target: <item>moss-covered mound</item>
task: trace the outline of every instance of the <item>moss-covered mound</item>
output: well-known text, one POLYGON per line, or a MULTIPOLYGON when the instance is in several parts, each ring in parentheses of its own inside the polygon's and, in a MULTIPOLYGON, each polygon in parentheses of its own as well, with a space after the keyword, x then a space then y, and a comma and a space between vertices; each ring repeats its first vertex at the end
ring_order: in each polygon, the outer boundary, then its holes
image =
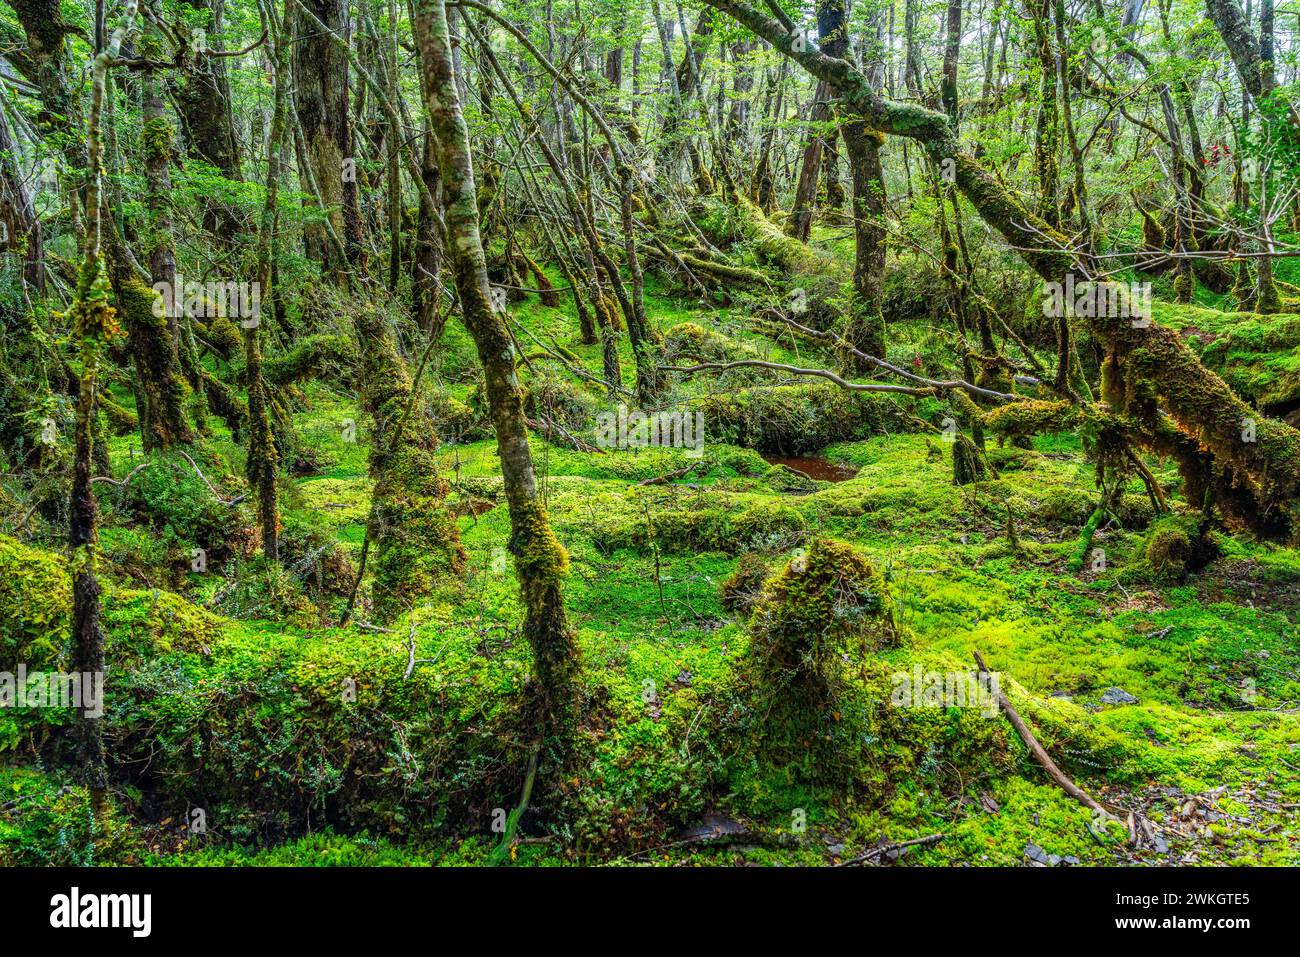
POLYGON ((694 322, 683 322, 669 329, 665 336, 664 353, 668 361, 681 360, 723 361, 755 357, 754 351, 746 345, 726 335, 704 327, 694 322))
POLYGON ((1219 550, 1209 532, 1209 522, 1199 512, 1187 515, 1171 515, 1162 517, 1153 523, 1145 539, 1142 556, 1151 575, 1157 580, 1180 582, 1191 572, 1201 569, 1217 556, 1219 550))
POLYGON ((847 391, 830 384, 815 384, 752 388, 730 393, 705 396, 696 406, 704 415, 706 433, 710 443, 717 441, 749 447, 765 452, 793 455, 815 451, 835 442, 858 440, 877 433, 907 431, 913 425, 898 404, 877 394, 847 391))
POLYGON ((817 537, 765 583, 749 621, 751 642, 743 663, 736 706, 726 715, 724 733, 748 744, 732 767, 731 787, 761 807, 768 795, 802 788, 863 796, 872 804, 888 799, 914 774, 921 773, 937 755, 966 774, 1007 760, 1004 726, 988 718, 988 708, 898 704, 892 694, 900 676, 920 670, 950 674, 969 672, 950 659, 928 658, 923 665, 912 649, 904 648, 894 603, 883 577, 856 548, 842 541, 817 537))
POLYGON ((755 548, 785 546, 807 528, 807 520, 802 512, 788 501, 761 494, 717 491, 706 499, 684 486, 633 488, 623 494, 587 495, 584 506, 591 511, 580 515, 584 533, 603 550, 622 548, 655 548, 669 553, 705 551, 735 554, 755 548))
MULTIPOLYGON (((288 627, 258 628, 211 616, 173 594, 110 589, 103 594, 108 667, 104 683, 105 729, 111 766, 156 803, 179 814, 196 805, 230 838, 253 841, 298 830, 315 817, 385 832, 464 819, 485 799, 503 805, 517 786, 514 769, 523 767, 523 682, 529 668, 524 647, 487 659, 476 655, 477 632, 432 615, 394 632, 329 631, 312 634, 288 627), (438 669, 410 666, 412 639, 419 658, 439 660, 438 669)), ((70 576, 61 558, 0 538, 0 671, 65 668, 70 637, 70 576)), ((0 753, 40 743, 72 719, 67 710, 0 709, 0 753)))
POLYGON ((762 676, 771 683, 804 685, 817 697, 832 701, 838 667, 844 658, 857 658, 899 644, 900 636, 891 599, 882 576, 853 545, 832 539, 815 538, 805 552, 798 553, 766 583, 750 617, 751 655, 762 676))

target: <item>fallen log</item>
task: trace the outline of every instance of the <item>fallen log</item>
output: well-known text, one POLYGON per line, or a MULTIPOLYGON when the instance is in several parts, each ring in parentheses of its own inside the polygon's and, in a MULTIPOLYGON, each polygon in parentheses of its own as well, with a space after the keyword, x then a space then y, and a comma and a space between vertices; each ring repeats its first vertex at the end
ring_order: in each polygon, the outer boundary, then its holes
MULTIPOLYGON (((1034 736, 1024 721, 999 688, 995 692, 998 706, 1007 717, 1039 765, 1043 767, 1056 784, 1067 794, 1089 809, 1107 814, 1111 813, 1107 808, 1078 786, 1067 776, 1059 768, 1034 736)), ((981 676, 991 675, 978 651, 974 651, 973 654, 981 676)))

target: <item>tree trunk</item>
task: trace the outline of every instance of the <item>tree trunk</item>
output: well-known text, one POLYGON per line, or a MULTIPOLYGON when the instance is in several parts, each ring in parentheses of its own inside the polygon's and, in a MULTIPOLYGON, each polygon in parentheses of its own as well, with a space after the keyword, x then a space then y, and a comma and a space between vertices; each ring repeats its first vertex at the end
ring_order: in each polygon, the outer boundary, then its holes
MULTIPOLYGON (((87 138, 88 178, 83 257, 71 313, 74 336, 79 343, 82 366, 77 403, 73 476, 69 505, 69 545, 72 557, 73 599, 71 669, 84 680, 95 675, 102 681, 104 670, 104 636, 100 620, 100 587, 96 576, 97 506, 91 483, 94 454, 94 418, 99 363, 106 344, 116 333, 114 310, 108 305, 100 255, 101 166, 103 149, 101 125, 107 73, 137 12, 137 0, 129 0, 115 32, 93 60, 91 100, 87 138)), ((100 715, 89 715, 83 710, 76 715, 73 731, 73 768, 78 779, 88 788, 96 825, 102 825, 107 811, 107 772, 100 715)))
POLYGON ((37 295, 43 294, 45 289, 43 231, 30 195, 24 182, 17 162, 18 152, 4 111, 0 109, 0 222, 5 227, 4 244, 11 252, 23 254, 23 281, 37 295))
MULTIPOLYGON (((882 292, 887 249, 885 230, 886 199, 883 169, 879 153, 884 138, 850 115, 842 131, 852 175, 855 254, 853 277, 854 293, 844 337, 853 347, 869 355, 884 358, 886 351, 885 326, 882 311, 882 292)), ((845 1, 841 0, 822 0, 818 8, 819 43, 825 55, 844 59, 850 55, 845 1)), ((883 66, 873 51, 868 72, 871 81, 878 89, 882 81, 883 66)), ((867 362, 850 352, 841 359, 850 371, 866 371, 867 362)), ((878 13, 867 28, 878 36, 880 21, 878 13)))
MULTIPOLYGON (((148 240, 153 246, 147 250, 150 275, 154 290, 164 289, 162 301, 152 299, 122 255, 114 255, 114 285, 124 303, 129 345, 144 402, 138 410, 143 450, 170 448, 175 442, 190 443, 194 439, 185 416, 184 401, 187 390, 179 368, 179 310, 184 302, 184 292, 177 289, 177 271, 172 235, 170 163, 172 159, 173 131, 166 113, 166 104, 157 72, 150 69, 143 78, 143 124, 141 136, 147 179, 148 240)), ((141 48, 148 58, 156 58, 161 45, 151 36, 141 48)))
MULTIPOLYGON (((235 131, 229 82, 226 67, 226 58, 198 55, 192 49, 183 61, 182 81, 177 86, 175 101, 183 123, 187 151, 190 156, 204 160, 219 170, 226 179, 242 181, 241 155, 239 141, 235 131)), ((206 12, 211 17, 204 26, 210 43, 221 33, 225 0, 179 0, 182 4, 192 10, 206 12)))
POLYGON ((815 125, 807 131, 802 154, 802 163, 786 231, 789 236, 801 242, 808 242, 810 235, 815 205, 822 152, 824 147, 824 136, 815 126, 825 123, 829 116, 827 104, 828 95, 826 83, 818 81, 809 111, 809 122, 815 125))
MULTIPOLYGON (((292 71, 297 118, 305 138, 306 157, 314 182, 337 236, 342 237, 349 262, 357 262, 362 254, 362 228, 358 202, 357 166, 353 152, 353 141, 349 99, 349 65, 346 53, 326 34, 299 12, 292 20, 296 24, 292 71)), ((303 4, 334 35, 347 37, 347 0, 303 0, 303 4)), ((320 227, 307 230, 308 253, 328 270, 337 273, 346 265, 336 261, 336 254, 320 227)), ((304 174, 304 188, 309 186, 304 174)))
POLYGON ((532 649, 540 693, 539 702, 548 730, 566 732, 574 716, 574 678, 579 662, 577 645, 565 611, 562 582, 569 556, 553 533, 536 484, 512 342, 501 316, 492 309, 486 265, 478 228, 479 219, 469 138, 455 83, 446 14, 442 0, 415 0, 415 33, 421 68, 426 75, 427 109, 430 125, 438 144, 438 164, 446 199, 445 215, 450 258, 461 303, 463 322, 475 341, 483 367, 511 521, 510 550, 515 557, 525 610, 524 633, 532 649))
POLYGON ((435 198, 440 196, 440 182, 438 174, 435 143, 431 133, 426 131, 423 137, 421 175, 427 191, 421 191, 412 264, 412 282, 413 298, 419 326, 433 340, 440 338, 446 314, 442 301, 442 288, 439 280, 442 254, 442 243, 438 233, 437 212, 424 193, 435 198))
MULTIPOLYGON (((250 486, 255 492, 264 555, 271 560, 278 559, 278 496, 276 484, 279 458, 270 422, 268 386, 263 376, 259 318, 244 319, 245 381, 248 397, 248 445, 245 473, 250 486)), ((264 305, 269 309, 274 300, 273 276, 279 183, 282 171, 281 148, 287 123, 290 47, 288 15, 277 23, 267 23, 273 33, 274 99, 271 127, 267 145, 267 180, 258 236, 257 273, 264 305)), ((274 12, 268 7, 269 20, 274 18, 274 12)))
POLYGON ((1033 22, 1034 39, 1040 82, 1039 87, 1040 99, 1037 117, 1034 151, 1034 172, 1039 185, 1038 216, 1054 227, 1059 226, 1059 129, 1056 66, 1051 36, 1052 0, 1035 0, 1029 11, 1033 22))

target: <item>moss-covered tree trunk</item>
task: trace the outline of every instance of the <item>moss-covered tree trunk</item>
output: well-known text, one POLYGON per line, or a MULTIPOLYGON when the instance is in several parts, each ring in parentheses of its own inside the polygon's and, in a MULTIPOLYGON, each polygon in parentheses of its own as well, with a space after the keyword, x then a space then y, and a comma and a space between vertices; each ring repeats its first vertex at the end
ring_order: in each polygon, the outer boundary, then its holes
MULTIPOLYGON (((87 150, 89 165, 86 192, 87 201, 81 265, 71 313, 74 340, 78 342, 81 366, 77 405, 73 477, 69 503, 69 543, 73 582, 72 671, 84 679, 104 673, 104 636, 100 619, 100 587, 96 574, 97 506, 91 483, 94 454, 94 420, 99 364, 106 345, 116 332, 115 310, 109 305, 101 255, 101 166, 103 150, 101 127, 107 72, 136 16, 138 0, 128 0, 120 22, 93 62, 87 150)), ((97 824, 107 811, 107 773, 100 716, 81 711, 76 716, 73 733, 75 774, 89 790, 97 824)))
POLYGON ((1059 226, 1060 201, 1059 196, 1059 123, 1056 67, 1051 36, 1052 0, 1033 0, 1030 5, 1034 44, 1040 81, 1039 86, 1040 101, 1036 122, 1034 153, 1034 169, 1039 188, 1038 216, 1054 227, 1059 226))
MULTIPOLYGON (((853 276, 853 296, 843 338, 861 352, 884 359, 886 351, 886 334, 882 308, 883 284, 887 250, 885 228, 886 198, 883 167, 879 155, 884 138, 850 114, 841 130, 852 174, 855 253, 853 276)), ((822 0, 817 10, 820 45, 827 56, 843 58, 850 53, 845 0, 822 0)), ((873 52, 868 72, 872 84, 879 90, 883 82, 883 66, 873 52)), ((869 364, 851 352, 843 358, 846 368, 863 373, 869 364)), ((879 16, 872 20, 873 32, 878 32, 879 16)))
POLYGON ((364 406, 374 423, 369 469, 375 481, 366 536, 376 552, 373 563, 375 618, 390 621, 434 591, 438 584, 462 572, 465 563, 457 524, 446 508, 447 483, 441 476, 435 459, 437 435, 417 404, 419 383, 414 381, 399 353, 383 312, 372 306, 358 309, 353 317, 360 351, 364 406))
MULTIPOLYGON (((141 135, 147 181, 146 206, 148 211, 147 256, 153 290, 164 289, 161 298, 154 296, 137 275, 124 250, 117 250, 113 258, 114 285, 121 303, 140 392, 146 402, 138 409, 143 449, 167 449, 177 442, 188 443, 194 439, 185 415, 184 405, 187 388, 179 369, 179 311, 184 301, 183 291, 176 288, 177 272, 173 238, 170 165, 173 154, 173 133, 159 76, 151 69, 143 77, 143 125, 141 135)), ((146 57, 157 60, 162 46, 150 35, 141 46, 146 57)))
MULTIPOLYGON (((303 0, 303 4, 326 27, 324 31, 300 12, 291 19, 296 26, 293 59, 294 105, 305 140, 306 159, 316 188, 332 222, 335 234, 342 238, 348 261, 356 262, 362 253, 362 223, 358 199, 358 169, 353 153, 350 108, 348 56, 325 31, 346 37, 347 3, 342 0, 303 0)), ((322 228, 308 230, 308 251, 329 270, 339 274, 346 264, 337 262, 333 245, 328 241, 322 228)))
POLYGON ((492 309, 486 263, 480 239, 471 149, 455 81, 445 8, 441 0, 415 0, 415 33, 421 68, 426 74, 426 105, 431 129, 438 143, 439 168, 445 192, 449 253, 460 298, 463 322, 475 341, 483 367, 511 521, 510 549, 515 558, 525 609, 524 631, 531 647, 540 688, 542 709, 553 730, 568 724, 574 709, 574 676, 578 666, 578 650, 564 605, 562 581, 569 558, 552 530, 536 484, 523 407, 523 395, 515 373, 515 352, 502 318, 492 309))
POLYGON ((175 92, 175 102, 184 124, 185 144, 188 155, 204 160, 220 171, 225 178, 236 181, 242 180, 240 143, 234 127, 231 94, 225 58, 209 56, 200 51, 206 46, 218 51, 218 41, 222 31, 225 0, 180 0, 182 5, 199 14, 199 29, 205 30, 203 44, 199 45, 200 34, 190 32, 191 50, 183 60, 183 71, 175 92))
MULTIPOLYGON (((279 458, 271 425, 268 386, 263 373, 260 337, 260 317, 250 317, 242 322, 245 353, 245 382, 248 399, 246 477, 255 494, 264 555, 271 560, 278 559, 278 539, 279 527, 277 477, 279 458)), ((264 202, 259 225, 256 267, 262 302, 269 309, 274 301, 273 268, 279 187, 282 173, 281 152, 287 121, 287 86, 290 82, 288 24, 283 20, 277 21, 273 10, 267 7, 267 26, 272 33, 274 72, 274 94, 272 120, 267 145, 267 177, 264 202)))

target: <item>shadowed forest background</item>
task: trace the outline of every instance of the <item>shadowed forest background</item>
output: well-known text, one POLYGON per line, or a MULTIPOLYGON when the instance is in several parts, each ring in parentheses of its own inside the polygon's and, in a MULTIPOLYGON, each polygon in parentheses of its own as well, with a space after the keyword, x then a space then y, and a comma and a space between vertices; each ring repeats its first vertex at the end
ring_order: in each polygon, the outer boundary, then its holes
POLYGON ((0 47, 0 864, 594 864, 999 865, 1300 863, 1300 6, 1266 0, 556 0, 1 0, 0 47), (34 690, 57 674, 102 689, 102 709, 34 690))

